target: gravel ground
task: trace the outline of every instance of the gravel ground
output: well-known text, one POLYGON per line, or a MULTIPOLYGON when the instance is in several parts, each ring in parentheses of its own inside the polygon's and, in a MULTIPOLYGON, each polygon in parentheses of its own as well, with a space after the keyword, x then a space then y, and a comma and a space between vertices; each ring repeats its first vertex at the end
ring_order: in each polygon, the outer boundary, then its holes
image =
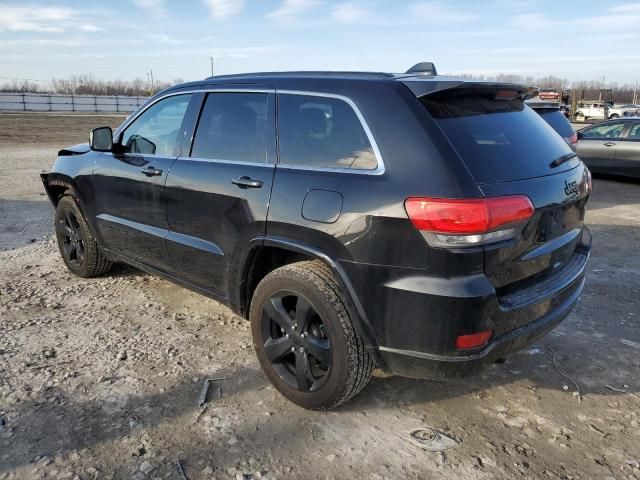
POLYGON ((602 479, 640 479, 640 255, 640 185, 597 178, 586 221, 595 235, 585 294, 570 318, 539 343, 463 382, 442 383, 387 377, 377 372, 368 387, 353 401, 330 413, 308 412, 287 402, 269 385, 254 356, 247 323, 216 302, 124 265, 103 278, 81 279, 67 274, 52 237, 51 210, 36 174, 50 166, 58 148, 85 140, 88 127, 122 122, 122 118, 7 114, 0 116, 0 479, 141 479, 152 478, 180 479, 176 459, 189 480, 239 478, 487 479, 500 478, 602 479), (455 442, 442 452, 427 451, 407 440, 406 433, 426 426, 437 429, 455 442), (197 405, 204 378, 224 378, 213 383, 205 409, 197 405))

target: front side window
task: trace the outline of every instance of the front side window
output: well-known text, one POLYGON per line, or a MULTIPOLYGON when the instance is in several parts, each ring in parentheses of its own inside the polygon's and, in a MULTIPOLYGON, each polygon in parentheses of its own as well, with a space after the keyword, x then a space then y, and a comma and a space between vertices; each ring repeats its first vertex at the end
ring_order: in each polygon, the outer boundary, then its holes
POLYGON ((242 93, 210 93, 207 97, 198 124, 191 153, 191 157, 210 159, 263 163, 267 162, 267 134, 269 121, 268 112, 268 95, 263 93, 242 93))
POLYGON ((621 134, 624 129, 625 123, 613 123, 611 124, 601 125, 584 130, 582 133, 583 138, 618 138, 621 134))
POLYGON ((373 148, 359 119, 352 107, 342 99, 307 95, 279 94, 278 103, 279 160, 281 164, 328 168, 372 170, 377 168, 377 161, 373 148))
POLYGON ((630 139, 636 140, 640 140, 640 123, 638 123, 633 126, 630 131, 628 137, 630 139))
POLYGON ((126 153, 150 154, 164 156, 175 156, 178 142, 178 135, 192 94, 183 94, 169 97, 159 101, 147 109, 128 126, 123 134, 121 142, 124 146, 126 153))

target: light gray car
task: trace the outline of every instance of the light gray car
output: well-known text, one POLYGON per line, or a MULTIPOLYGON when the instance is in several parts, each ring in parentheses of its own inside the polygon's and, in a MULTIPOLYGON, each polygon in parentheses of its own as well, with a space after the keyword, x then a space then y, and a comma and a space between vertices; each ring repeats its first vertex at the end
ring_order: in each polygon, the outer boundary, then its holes
POLYGON ((640 178, 640 117, 631 117, 605 121, 585 128, 578 131, 577 154, 592 172, 606 174, 640 178))

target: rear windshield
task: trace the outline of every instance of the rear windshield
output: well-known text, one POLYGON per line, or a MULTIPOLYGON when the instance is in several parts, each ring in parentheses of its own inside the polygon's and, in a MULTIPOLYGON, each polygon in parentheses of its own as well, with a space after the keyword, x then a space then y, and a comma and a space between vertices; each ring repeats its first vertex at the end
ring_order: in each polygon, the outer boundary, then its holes
POLYGON ((554 109, 555 110, 535 110, 557 133, 563 137, 571 137, 575 133, 568 119, 558 110, 554 109))
POLYGON ((448 138, 478 183, 493 183, 537 177, 552 174, 575 167, 578 160, 568 161, 553 169, 549 164, 556 159, 572 152, 564 140, 536 113, 519 99, 504 99, 504 94, 492 90, 486 91, 446 91, 421 97, 420 100, 448 138))

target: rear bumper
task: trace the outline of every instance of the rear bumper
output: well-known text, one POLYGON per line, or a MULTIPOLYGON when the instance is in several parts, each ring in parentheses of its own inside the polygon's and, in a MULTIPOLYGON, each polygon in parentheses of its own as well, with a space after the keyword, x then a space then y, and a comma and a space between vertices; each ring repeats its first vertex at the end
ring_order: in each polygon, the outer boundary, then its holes
POLYGON ((488 364, 541 338, 566 318, 577 302, 584 287, 584 276, 591 244, 591 236, 588 228, 584 227, 572 258, 565 266, 540 280, 499 295, 484 274, 438 278, 421 271, 384 266, 353 264, 346 267, 366 312, 378 354, 380 368, 397 375, 418 378, 443 378, 460 377, 475 373, 488 364), (479 332, 491 330, 493 335, 488 344, 473 350, 456 350, 454 341, 458 335, 479 332))
POLYGON ((485 347, 481 350, 468 355, 442 355, 396 349, 387 347, 380 347, 379 352, 382 359, 391 373, 402 376, 418 378, 450 378, 463 377, 476 373, 485 366, 506 355, 511 352, 519 350, 536 341, 552 330, 566 318, 577 302, 584 286, 584 276, 581 276, 575 289, 561 304, 545 315, 522 326, 496 337, 485 347))

